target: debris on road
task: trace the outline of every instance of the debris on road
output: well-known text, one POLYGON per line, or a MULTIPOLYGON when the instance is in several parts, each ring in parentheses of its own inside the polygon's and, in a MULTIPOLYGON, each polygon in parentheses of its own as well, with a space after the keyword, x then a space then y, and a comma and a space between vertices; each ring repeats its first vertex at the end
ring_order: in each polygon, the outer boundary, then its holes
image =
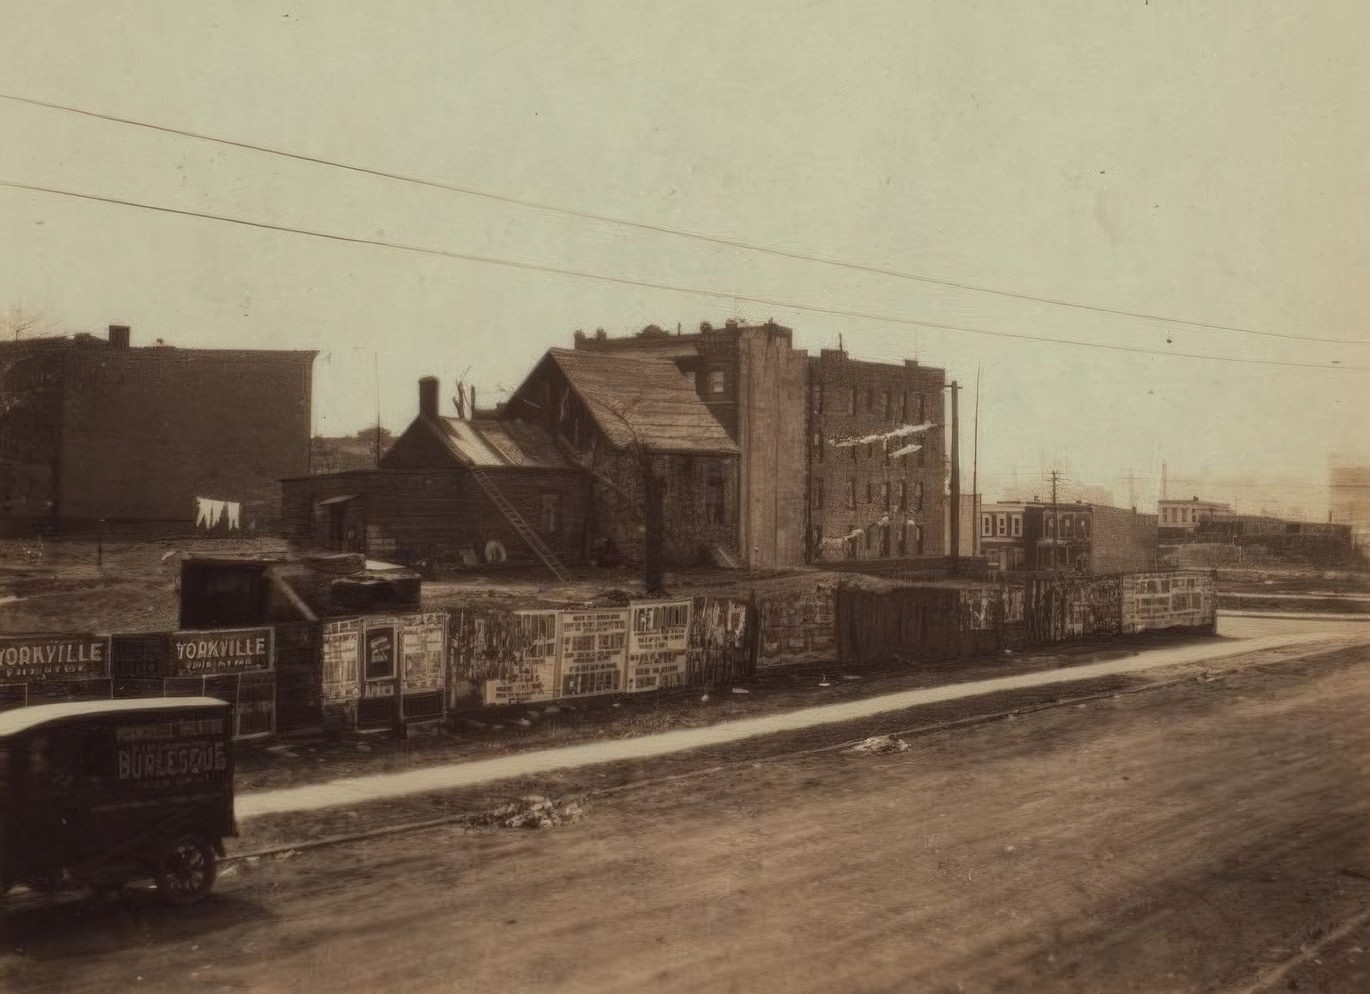
POLYGON ((584 813, 583 809, 576 801, 562 802, 540 795, 528 795, 515 802, 510 802, 487 813, 478 822, 494 827, 546 829, 579 821, 584 813))
POLYGON ((901 739, 896 739, 886 735, 884 736, 872 736, 852 747, 850 751, 862 754, 885 754, 905 751, 909 748, 907 743, 901 739))
POLYGON ((732 694, 749 694, 750 690, 746 688, 738 687, 732 687, 732 694))

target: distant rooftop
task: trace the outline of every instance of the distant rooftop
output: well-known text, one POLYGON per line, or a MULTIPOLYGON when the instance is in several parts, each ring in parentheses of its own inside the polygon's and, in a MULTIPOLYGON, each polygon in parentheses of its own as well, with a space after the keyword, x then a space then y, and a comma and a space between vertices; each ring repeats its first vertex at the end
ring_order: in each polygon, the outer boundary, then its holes
POLYGON ((663 453, 734 454, 739 449, 699 397, 690 382, 669 359, 631 355, 613 355, 579 350, 551 349, 547 357, 559 367, 606 437, 616 446, 624 449, 638 441, 663 453))

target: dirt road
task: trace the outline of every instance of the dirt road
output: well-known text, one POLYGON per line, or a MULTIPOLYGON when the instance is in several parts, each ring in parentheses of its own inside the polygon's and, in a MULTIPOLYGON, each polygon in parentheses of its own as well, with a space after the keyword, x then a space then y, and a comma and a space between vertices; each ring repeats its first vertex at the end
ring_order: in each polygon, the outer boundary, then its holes
POLYGON ((920 737, 903 753, 873 756, 829 752, 648 787, 596 801, 579 823, 539 832, 437 830, 235 865, 212 900, 190 911, 166 912, 135 894, 118 903, 33 908, 4 914, 0 989, 33 992, 356 991, 759 992, 1205 992, 1245 990, 1262 975, 1281 985, 1317 970, 1315 990, 1365 992, 1370 982, 1356 931, 1284 974, 1281 965, 1370 906, 1370 655, 1361 652, 1198 678, 1163 690, 920 737))

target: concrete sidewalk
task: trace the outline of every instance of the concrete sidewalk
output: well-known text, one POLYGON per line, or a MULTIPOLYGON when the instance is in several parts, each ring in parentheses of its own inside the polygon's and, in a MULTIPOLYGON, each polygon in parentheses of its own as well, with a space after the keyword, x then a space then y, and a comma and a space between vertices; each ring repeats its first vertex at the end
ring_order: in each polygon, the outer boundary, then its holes
POLYGON ((714 746, 758 736, 792 731, 900 711, 917 706, 1008 691, 1094 679, 1317 642, 1330 638, 1327 632, 1315 631, 1150 650, 1120 659, 999 678, 905 691, 704 727, 449 764, 408 771, 342 779, 326 783, 239 795, 236 807, 240 822, 260 816, 359 804, 446 789, 475 786, 505 779, 624 760, 649 758, 705 746, 714 746))

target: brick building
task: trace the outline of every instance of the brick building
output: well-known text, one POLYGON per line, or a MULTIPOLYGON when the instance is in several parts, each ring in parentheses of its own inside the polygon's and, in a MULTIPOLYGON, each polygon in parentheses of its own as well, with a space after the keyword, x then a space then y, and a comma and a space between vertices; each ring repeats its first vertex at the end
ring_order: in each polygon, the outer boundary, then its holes
POLYGON ((0 534, 75 533, 94 530, 102 520, 110 531, 140 534, 190 532, 196 525, 196 497, 239 504, 242 531, 272 529, 279 518, 281 478, 309 470, 313 351, 186 349, 162 346, 130 348, 129 328, 111 325, 107 341, 86 334, 0 343, 0 534))
POLYGON ((1096 574, 1132 572, 1155 568, 1159 554, 1156 516, 1110 506, 1080 503, 1051 503, 1033 501, 984 504, 980 514, 980 543, 992 568, 1004 570, 1060 570, 1096 574))
POLYGON ((842 350, 825 350, 817 357, 793 348, 791 330, 771 323, 749 327, 730 322, 718 330, 706 324, 693 334, 671 334, 655 326, 622 338, 576 333, 574 349, 550 349, 503 405, 470 418, 437 416, 435 380, 417 418, 381 459, 380 469, 286 480, 285 514, 291 538, 416 562, 480 561, 492 540, 511 558, 539 556, 530 529, 567 563, 616 554, 638 560, 644 553, 648 485, 661 486, 665 562, 778 568, 824 559, 872 559, 946 555, 946 456, 943 427, 944 372, 911 362, 888 364, 852 360, 842 350), (560 509, 556 531, 536 526, 554 503, 560 509))
POLYGON ((754 569, 797 565, 805 562, 808 513, 806 502, 808 482, 804 400, 808 375, 808 353, 792 348, 792 330, 773 324, 746 327, 730 321, 723 329, 703 324, 697 333, 672 335, 653 325, 627 338, 575 335, 576 353, 643 357, 671 362, 736 448, 737 521, 731 545, 739 560, 754 569))
POLYGON ((944 485, 947 462, 942 440, 944 371, 907 361, 899 365, 853 360, 842 350, 825 350, 809 360, 809 426, 808 453, 811 520, 808 551, 810 560, 903 558, 946 555, 948 508, 944 485))
POLYGON ((1190 500, 1166 499, 1158 500, 1158 523, 1162 539, 1169 541, 1181 541, 1192 538, 1201 525, 1213 521, 1220 521, 1231 517, 1233 513, 1230 503, 1202 500, 1195 495, 1190 500))
POLYGON ((874 559, 945 555, 947 547, 946 452, 944 438, 944 371, 910 362, 891 364, 853 360, 842 350, 823 350, 817 357, 792 347, 792 330, 772 323, 746 326, 730 320, 721 329, 703 323, 697 333, 671 334, 654 325, 625 338, 576 334, 576 351, 649 357, 672 361, 738 448, 738 550, 742 561, 755 568, 792 566, 827 559, 874 559))

